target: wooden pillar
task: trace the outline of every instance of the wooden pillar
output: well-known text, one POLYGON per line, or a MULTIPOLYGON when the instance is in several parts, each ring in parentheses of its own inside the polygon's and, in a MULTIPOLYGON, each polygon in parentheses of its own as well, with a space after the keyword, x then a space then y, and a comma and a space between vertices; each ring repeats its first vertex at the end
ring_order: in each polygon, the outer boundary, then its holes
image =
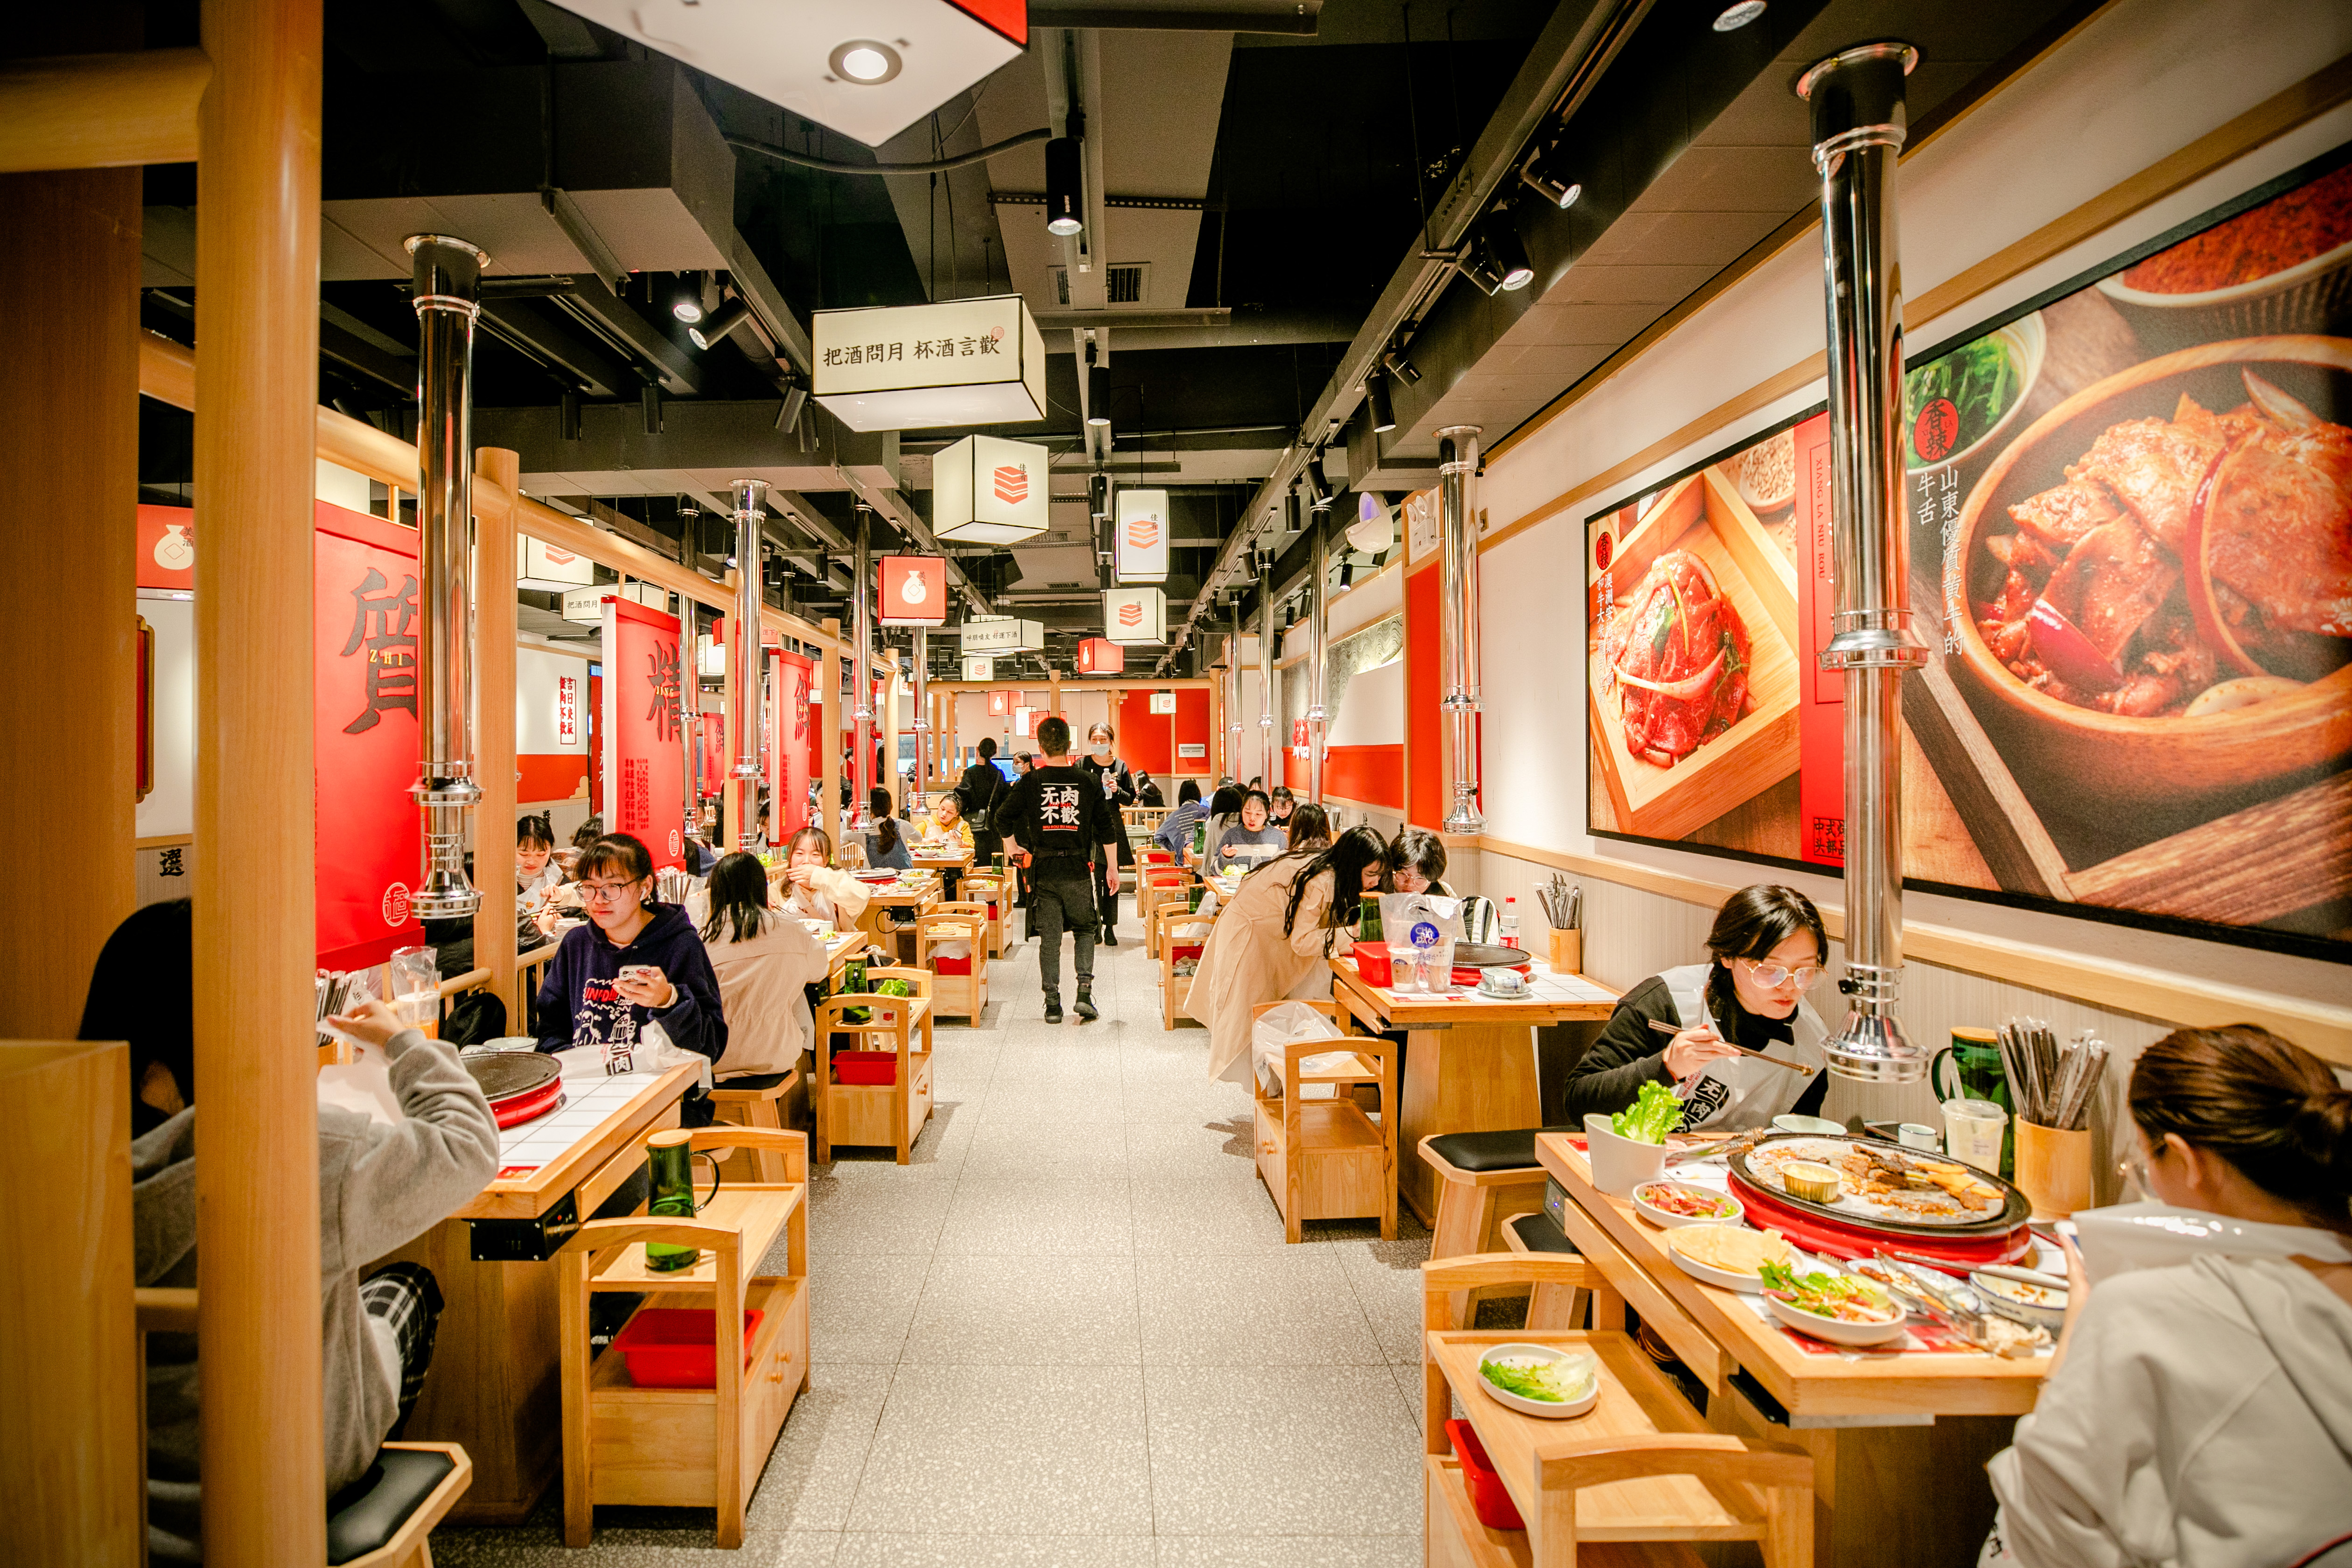
POLYGON ((40 913, 0 947, 0 1037, 71 1039, 78 1031, 88 981, 105 938, 136 904, 134 865, 136 617, 135 583, 141 171, 125 168, 0 175, 0 337, 8 357, 0 377, 0 633, 8 675, 0 684, 0 774, 8 780, 17 885, 36 890, 40 913))
POLYGON ((817 685, 822 705, 819 731, 823 738, 821 800, 814 820, 825 830, 837 853, 842 848, 842 820, 839 805, 842 769, 842 694, 843 665, 839 621, 837 617, 824 620, 825 641, 818 659, 817 685))
MULTIPOLYGON (((1049 700, 1048 712, 1064 717, 1062 685, 1058 670, 1049 670, 1049 700)), ((1074 752, 1076 743, 1074 739, 1074 752)))
POLYGON ((204 523, 195 571, 196 745, 194 827, 195 1089, 205 1110, 206 1158, 196 1164, 204 1537, 207 1559, 250 1568, 313 1568, 325 1558, 320 1317, 320 1236, 314 1029, 313 508, 318 343, 321 0, 204 0, 200 27, 214 72, 201 108, 198 183, 194 496, 204 523))
POLYGON ((475 886, 482 896, 475 919, 475 964, 491 971, 490 991, 508 1006, 508 1034, 527 1033, 523 1000, 517 984, 516 918, 510 889, 517 806, 516 703, 517 598, 515 502, 519 492, 519 455, 511 450, 484 447, 474 453, 475 473, 484 482, 473 489, 476 534, 473 668, 477 697, 475 747, 476 777, 482 795, 475 814, 475 886))

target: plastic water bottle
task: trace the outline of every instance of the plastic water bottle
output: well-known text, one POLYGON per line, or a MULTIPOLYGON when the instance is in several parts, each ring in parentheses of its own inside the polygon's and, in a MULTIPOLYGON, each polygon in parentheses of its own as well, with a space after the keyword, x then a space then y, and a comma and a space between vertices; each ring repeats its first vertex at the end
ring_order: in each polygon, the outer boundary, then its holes
POLYGON ((1503 945, 1517 949, 1521 944, 1519 938, 1519 918, 1516 907, 1516 898, 1507 898, 1500 919, 1500 933, 1503 945))

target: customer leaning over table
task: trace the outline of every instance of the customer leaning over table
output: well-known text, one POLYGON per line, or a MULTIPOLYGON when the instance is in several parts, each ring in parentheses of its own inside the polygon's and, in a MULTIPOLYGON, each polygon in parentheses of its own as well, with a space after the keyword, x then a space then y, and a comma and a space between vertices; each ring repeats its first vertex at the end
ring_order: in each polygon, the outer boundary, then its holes
POLYGON ((700 931, 718 985, 727 1026, 727 1047, 713 1069, 718 1079, 791 1072, 814 1037, 814 1020, 805 988, 824 980, 829 970, 829 952, 800 920, 772 906, 766 868, 752 855, 736 851, 721 858, 709 879, 709 914, 700 931))
MULTIPOLYGON (((325 1493, 317 1506, 362 1478, 417 1400, 430 1362, 442 1297, 430 1271, 415 1263, 394 1263, 361 1278, 361 1268, 420 1236, 478 1194, 498 1170, 499 1131, 486 1100, 451 1047, 399 1024, 390 1006, 371 997, 332 1023, 384 1058, 403 1118, 389 1123, 331 1105, 317 1110, 325 1493)), ((183 1289, 198 1285, 191 904, 178 900, 142 908, 117 928, 102 950, 91 977, 79 1037, 131 1041, 135 1123, 163 1116, 131 1145, 135 1285, 183 1289)), ((149 1554, 154 1563, 201 1562, 198 1343, 192 1335, 150 1336, 145 1385, 149 1554)), ((231 1149, 206 1157, 235 1159, 231 1149)))
POLYGON ((2343 1568, 2352 1562, 2352 1094, 2321 1058, 2257 1026, 2177 1030, 2149 1047, 2134 1065, 2127 1089, 2133 1173, 2156 1200, 2150 1216, 2228 1217, 2228 1230, 2167 1223, 2180 1261, 2114 1270, 2093 1285, 2079 1254, 2073 1255, 2067 1321, 2032 1414, 2018 1421, 2014 1444, 1988 1466, 2000 1512, 1979 1563, 2044 1568, 2343 1568))

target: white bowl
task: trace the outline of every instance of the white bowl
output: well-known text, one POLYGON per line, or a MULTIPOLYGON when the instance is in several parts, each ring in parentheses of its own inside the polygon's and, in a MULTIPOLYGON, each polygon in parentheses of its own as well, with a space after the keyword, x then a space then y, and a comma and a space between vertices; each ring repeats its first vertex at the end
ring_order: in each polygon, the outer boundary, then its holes
MULTIPOLYGON (((1763 1289, 1761 1279, 1756 1272, 1736 1273, 1694 1259, 1674 1245, 1673 1237, 1669 1237, 1666 1243, 1668 1255, 1677 1267, 1702 1282, 1720 1289, 1750 1294, 1760 1294, 1763 1289)), ((1799 1261, 1793 1244, 1785 1244, 1789 1246, 1787 1262, 1793 1268, 1799 1261)))
POLYGON ((1779 1131, 1789 1134, 1820 1136, 1844 1136, 1847 1131, 1843 1124, 1828 1119, 1788 1113, 1772 1118, 1772 1125, 1779 1131))
MULTIPOLYGON (((1501 1388, 1480 1373, 1478 1384, 1486 1395, 1511 1410, 1543 1418, 1567 1418, 1587 1414, 1597 1403, 1601 1372, 1595 1358, 1591 1391, 1581 1401, 1550 1402, 1529 1399, 1501 1388)), ((1520 1359, 1539 1364, 1592 1355, 1589 1352, 1528 1342, 1511 1342, 1491 1348, 1482 1355, 1479 1365, 1502 1358, 1520 1359)))
POLYGON ((1985 1300, 1989 1309, 2027 1326, 2042 1328, 2054 1335, 2063 1330, 2069 1291, 2062 1289, 2046 1289, 2043 1293, 2055 1298, 2053 1301, 2030 1301, 2011 1293, 2037 1289, 2021 1282, 2006 1280, 1979 1272, 1972 1272, 1969 1281, 1985 1300))
POLYGON ((2037 384, 2045 353, 2046 335, 2039 310, 1998 328, 1990 335, 2005 339, 2013 354, 2019 374, 2018 395, 1992 426, 1968 446, 1930 463, 1909 465, 1911 437, 1907 416, 1904 437, 1906 474, 1916 477, 1936 474, 1969 459, 1990 447, 2016 421, 2037 384))
POLYGON ((1616 1196, 1629 1196, 1636 1186, 1661 1176, 1667 1150, 1664 1144, 1652 1144, 1615 1134, 1607 1113, 1589 1113, 1585 1119, 1589 1157, 1593 1183, 1603 1193, 1616 1196))
POLYGON ((1653 1205, 1642 1196, 1642 1188, 1657 1184, 1654 1183, 1643 1183, 1634 1190, 1633 1198, 1635 1209, 1642 1217, 1664 1230, 1700 1225, 1738 1224, 1744 1219, 1745 1206, 1737 1197, 1719 1190, 1693 1184, 1668 1181, 1665 1185, 1728 1205, 1730 1212, 1711 1216, 1683 1215, 1653 1205))
POLYGON ((1907 1316, 1899 1303, 1893 1303, 1895 1318, 1885 1323, 1861 1323, 1831 1319, 1801 1310, 1776 1297, 1766 1296, 1766 1305, 1780 1321, 1807 1336, 1833 1343, 1857 1347, 1881 1344, 1900 1337, 1906 1331, 1907 1316))

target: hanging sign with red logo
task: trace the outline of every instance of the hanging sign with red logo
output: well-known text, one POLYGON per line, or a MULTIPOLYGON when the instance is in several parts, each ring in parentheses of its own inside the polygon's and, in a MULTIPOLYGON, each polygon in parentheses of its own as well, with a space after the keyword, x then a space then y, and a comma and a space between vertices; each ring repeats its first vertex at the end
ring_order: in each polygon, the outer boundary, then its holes
POLYGON ((677 616, 610 596, 603 604, 603 738, 608 831, 631 834, 644 842, 656 868, 682 865, 686 790, 681 735, 680 624, 677 616))
POLYGON ((334 805, 317 813, 315 896, 317 962, 325 968, 350 969, 383 963, 395 948, 424 940, 409 903, 420 870, 421 816, 408 792, 419 773, 418 652, 421 612, 416 531, 321 501, 314 505, 314 768, 317 799, 334 805))
POLYGON ((559 593, 593 584, 593 564, 585 557, 526 535, 517 534, 517 587, 535 591, 559 593))
POLYGON ((879 623, 885 626, 938 626, 945 624, 948 611, 947 565, 944 558, 929 556, 882 556, 877 563, 879 591, 879 623))
POLYGON ((1117 580, 1122 584, 1162 584, 1168 576, 1170 555, 1169 498, 1166 489, 1120 489, 1115 495, 1115 559, 1117 580))
POLYGON ((768 765, 771 809, 769 843, 781 847, 799 829, 810 825, 809 788, 820 767, 815 669, 813 660, 795 653, 772 647, 769 651, 771 720, 768 765))
POLYGON ((987 693, 988 712, 991 717, 1009 717, 1017 706, 1018 692, 997 690, 987 693))
POLYGON ((1107 636, 1110 641, 1125 646, 1161 644, 1166 641, 1166 595, 1158 586, 1103 590, 1102 598, 1107 636))
POLYGON ((939 540, 983 544, 1011 544, 1044 532, 1048 524, 1047 449, 1041 446, 976 434, 956 442, 936 454, 933 460, 933 532, 939 540))
POLYGON ((194 556, 193 509, 142 504, 137 508, 137 534, 136 586, 142 588, 193 590, 194 556))
POLYGON ((1087 638, 1079 643, 1076 655, 1076 669, 1079 674, 1122 674, 1124 668, 1124 647, 1106 638, 1087 638))

